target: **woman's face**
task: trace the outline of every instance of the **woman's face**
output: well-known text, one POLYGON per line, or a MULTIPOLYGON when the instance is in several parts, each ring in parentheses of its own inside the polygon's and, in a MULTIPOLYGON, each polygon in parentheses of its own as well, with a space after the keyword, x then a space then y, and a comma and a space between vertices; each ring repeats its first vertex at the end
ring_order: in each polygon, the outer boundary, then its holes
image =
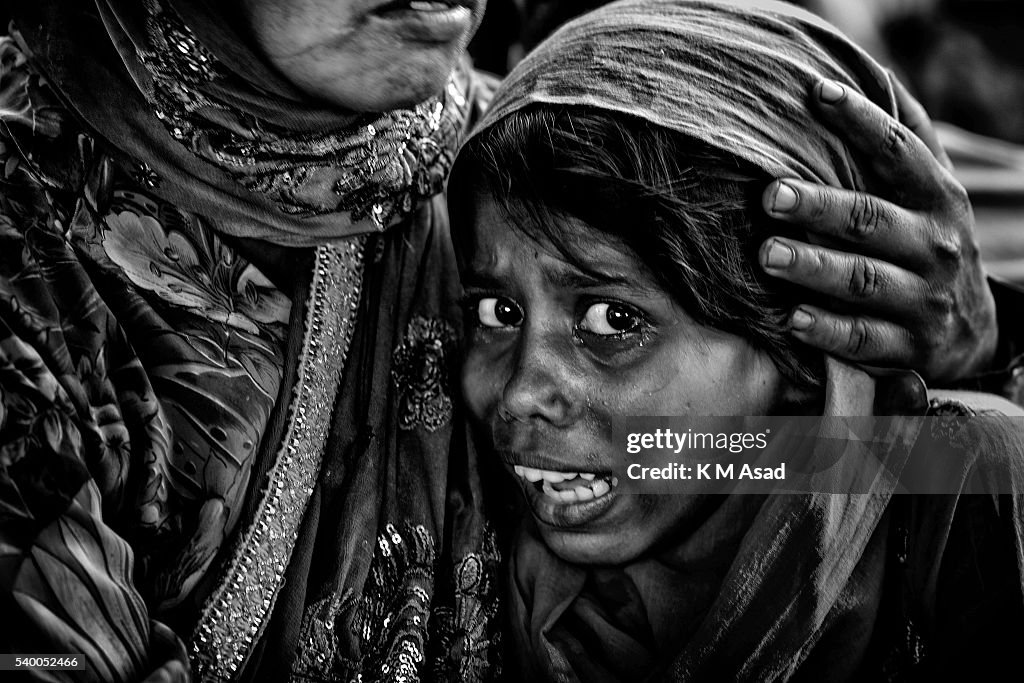
POLYGON ((699 325, 667 295, 637 257, 590 232, 584 223, 568 217, 561 221, 563 229, 577 238, 582 269, 566 261, 551 245, 534 241, 515 229, 490 196, 479 193, 473 205, 473 228, 466 240, 458 240, 463 283, 468 295, 468 348, 462 375, 463 392, 471 414, 493 457, 498 457, 523 492, 546 544, 563 559, 579 563, 622 563, 639 556, 673 532, 683 533, 699 517, 702 500, 697 496, 620 494, 602 475, 638 460, 612 443, 613 416, 760 415, 775 412, 785 394, 784 380, 768 356, 741 338, 699 325))
POLYGON ((287 78, 304 92, 344 108, 359 111, 384 111, 417 103, 440 93, 483 16, 485 0, 241 0, 253 38, 272 64, 287 78))

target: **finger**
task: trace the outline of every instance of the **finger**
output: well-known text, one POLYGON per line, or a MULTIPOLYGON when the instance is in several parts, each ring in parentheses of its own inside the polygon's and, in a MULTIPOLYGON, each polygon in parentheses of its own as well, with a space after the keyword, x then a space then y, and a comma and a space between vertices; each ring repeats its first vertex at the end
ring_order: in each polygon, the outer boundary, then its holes
POLYGON ((813 306, 801 305, 793 313, 790 320, 791 333, 802 342, 833 355, 849 360, 867 364, 907 367, 913 362, 915 355, 912 335, 907 329, 888 321, 867 317, 838 315, 813 306))
POLYGON ((844 243, 862 254, 883 257, 888 261, 915 268, 931 264, 930 243, 927 238, 931 228, 922 216, 868 194, 809 183, 794 179, 787 179, 771 183, 762 195, 763 207, 770 216, 801 227, 811 233, 844 243))
POLYGON ((759 259, 766 273, 836 299, 856 305, 859 309, 904 319, 912 318, 921 313, 920 302, 927 299, 925 281, 907 270, 881 260, 779 237, 771 237, 763 243, 759 253, 759 259))
POLYGON ((815 88, 816 100, 827 124, 854 150, 863 158, 876 177, 892 189, 890 198, 897 199, 905 206, 930 206, 935 199, 942 198, 946 171, 921 140, 905 126, 862 95, 832 80, 824 80, 815 88))
POLYGON ((931 120, 923 106, 910 93, 890 70, 890 76, 895 92, 900 120, 925 144, 928 149, 945 169, 952 171, 954 165, 940 142, 931 120))

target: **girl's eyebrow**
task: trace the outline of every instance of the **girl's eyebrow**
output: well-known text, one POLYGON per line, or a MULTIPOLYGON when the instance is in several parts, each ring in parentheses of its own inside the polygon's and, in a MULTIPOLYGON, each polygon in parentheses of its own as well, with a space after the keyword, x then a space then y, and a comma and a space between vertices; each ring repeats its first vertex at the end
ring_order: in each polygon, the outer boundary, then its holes
POLYGON ((462 274, 462 284, 464 288, 487 289, 494 289, 502 287, 507 284, 500 278, 488 273, 480 273, 476 271, 470 270, 462 274))
POLYGON ((548 279, 551 283, 561 288, 584 289, 601 286, 616 285, 633 286, 634 282, 624 276, 610 274, 590 269, 583 271, 575 269, 561 269, 549 274, 548 279))
MULTIPOLYGON (((544 279, 554 287, 566 290, 581 290, 612 286, 627 287, 634 290, 659 291, 657 287, 635 274, 631 277, 624 274, 606 272, 593 266, 575 267, 564 264, 558 264, 562 267, 550 267, 549 263, 546 268, 542 266, 544 279)), ((462 285, 464 289, 480 289, 489 290, 505 288, 509 285, 508 278, 485 269, 480 271, 470 265, 461 275, 462 285)))
POLYGON ((639 273, 628 275, 621 273, 613 273, 604 271, 590 264, 584 264, 586 267, 567 267, 545 273, 547 280, 554 286, 558 288, 583 290, 604 287, 621 287, 640 292, 651 293, 661 293, 662 291, 658 286, 639 273))

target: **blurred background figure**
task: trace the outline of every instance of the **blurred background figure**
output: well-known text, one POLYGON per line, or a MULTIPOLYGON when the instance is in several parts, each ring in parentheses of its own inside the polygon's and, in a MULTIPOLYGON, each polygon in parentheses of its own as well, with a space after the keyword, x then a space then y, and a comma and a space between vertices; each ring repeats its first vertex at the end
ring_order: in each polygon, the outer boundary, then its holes
MULTIPOLYGON (((887 50, 894 66, 918 94, 923 103, 935 117, 973 132, 1024 144, 1024 51, 1020 47, 1024 32, 1024 18, 1019 11, 1021 3, 1002 0, 933 0, 913 2, 889 0, 895 5, 919 5, 915 10, 881 15, 879 23, 883 49, 887 50)), ((841 2, 827 0, 823 4, 840 6, 841 2)))

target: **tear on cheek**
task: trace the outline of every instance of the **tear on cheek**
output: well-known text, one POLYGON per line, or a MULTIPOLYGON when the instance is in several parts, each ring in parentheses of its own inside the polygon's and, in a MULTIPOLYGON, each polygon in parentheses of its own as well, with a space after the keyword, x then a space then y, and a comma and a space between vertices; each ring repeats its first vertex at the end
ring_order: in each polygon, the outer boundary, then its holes
POLYGON ((483 419, 488 411, 488 406, 495 405, 500 401, 503 385, 498 379, 482 369, 479 364, 471 365, 467 362, 462 374, 461 385, 462 397, 471 415, 477 419, 483 419))

